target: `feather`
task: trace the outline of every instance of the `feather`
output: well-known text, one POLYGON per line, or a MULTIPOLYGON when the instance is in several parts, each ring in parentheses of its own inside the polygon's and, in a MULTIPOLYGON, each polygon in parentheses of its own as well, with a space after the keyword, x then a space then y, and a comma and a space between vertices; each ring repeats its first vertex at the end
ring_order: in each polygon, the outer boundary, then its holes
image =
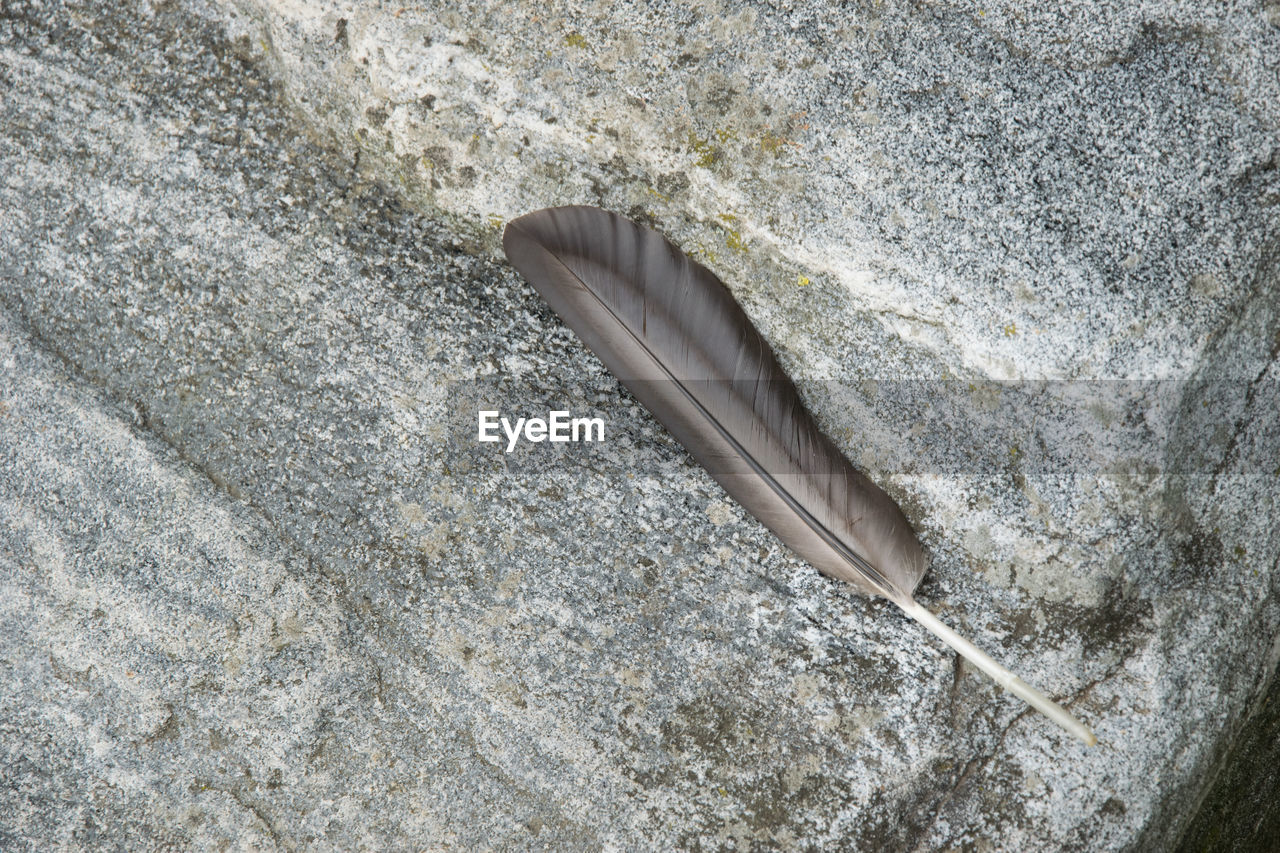
POLYGON ((885 597, 1005 687, 1088 744, 1096 743, 1094 735, 1065 709, 1024 682, 951 630, 912 597, 928 565, 922 547, 897 503, 849 463, 833 442, 822 433, 766 342, 719 278, 655 232, 599 208, 575 206, 539 210, 509 222, 502 241, 510 261, 607 367, 733 497, 791 548, 828 576, 848 582, 865 595, 885 597))

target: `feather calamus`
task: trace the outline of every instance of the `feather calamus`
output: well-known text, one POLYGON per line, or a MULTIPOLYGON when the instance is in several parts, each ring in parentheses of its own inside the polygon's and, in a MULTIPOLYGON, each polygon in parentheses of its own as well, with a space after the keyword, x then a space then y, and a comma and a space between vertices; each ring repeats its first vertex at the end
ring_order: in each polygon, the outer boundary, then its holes
POLYGON ((849 582, 864 594, 887 598, 996 681, 1087 744, 1097 743, 1093 733, 1061 706, 1020 679, 956 633, 914 600, 913 593, 928 566, 921 546, 899 505, 851 464, 817 426, 769 346, 720 280, 657 233, 597 207, 573 206, 536 211, 509 222, 502 237, 506 256, 603 363, 733 497, 789 546, 825 574, 849 582))

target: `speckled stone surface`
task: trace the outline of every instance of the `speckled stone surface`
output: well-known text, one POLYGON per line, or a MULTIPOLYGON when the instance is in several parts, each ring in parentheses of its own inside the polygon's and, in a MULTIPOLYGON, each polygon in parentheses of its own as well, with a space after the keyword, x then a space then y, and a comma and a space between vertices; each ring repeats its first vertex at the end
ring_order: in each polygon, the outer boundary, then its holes
POLYGON ((1254 733, 1280 657, 1278 233, 1280 10, 1260 4, 1208 13, 1195 4, 851 5, 538 5, 518 14, 487 6, 194 2, 12 3, 0 10, 0 760, 0 847, 469 848, 1166 849, 1183 835, 1241 730, 1254 733), (498 224, 514 213, 566 201, 602 204, 653 223, 720 272, 776 347, 832 436, 902 502, 932 558, 920 599, 1096 728, 1101 746, 1087 751, 1006 696, 893 611, 817 576, 728 500, 577 342, 497 253, 498 224), (490 406, 525 415, 563 406, 607 420, 605 444, 502 449, 474 442, 475 411, 490 406))

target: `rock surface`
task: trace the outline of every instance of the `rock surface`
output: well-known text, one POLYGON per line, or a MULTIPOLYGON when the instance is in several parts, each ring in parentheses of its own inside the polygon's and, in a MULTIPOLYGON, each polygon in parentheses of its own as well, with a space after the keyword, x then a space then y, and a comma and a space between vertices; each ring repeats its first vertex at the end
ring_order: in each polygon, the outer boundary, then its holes
POLYGON ((787 847, 871 849, 1168 849, 1186 828, 1247 717, 1257 720, 1280 658, 1278 398, 1280 14, 1269 7, 942 5, 786 5, 445 7, 191 0, 184 3, 8 3, 0 18, 0 638, 1 846, 496 847, 557 849, 787 847), (567 201, 602 204, 654 223, 721 273, 793 370, 831 434, 905 505, 933 560, 920 597, 1029 680, 1068 702, 1103 740, 1093 751, 1068 741, 890 610, 820 578, 731 503, 605 373, 496 253, 498 225, 515 212, 567 201), (561 405, 606 418, 606 444, 502 450, 473 440, 481 404, 524 414, 561 405))

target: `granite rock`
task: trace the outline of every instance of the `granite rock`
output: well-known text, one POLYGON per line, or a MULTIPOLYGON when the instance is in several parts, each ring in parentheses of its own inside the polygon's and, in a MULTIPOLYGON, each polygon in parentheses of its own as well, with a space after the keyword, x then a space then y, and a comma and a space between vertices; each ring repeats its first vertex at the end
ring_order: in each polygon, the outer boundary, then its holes
POLYGON ((1166 849, 1184 833, 1242 729, 1252 738, 1280 656, 1278 257, 1280 16, 1259 5, 1213 11, 1191 4, 853 4, 837 13, 824 4, 438 6, 306 2, 14 3, 0 11, 0 608, 1 845, 7 849, 162 846, 605 848, 1166 849), (1096 728, 1101 746, 1072 744, 892 611, 816 575, 731 502, 605 372, 499 256, 498 225, 514 213, 568 201, 602 204, 657 226, 720 273, 776 347, 831 435, 902 502, 932 557, 920 598, 1096 728), (605 444, 503 449, 473 440, 482 405, 525 414, 560 406, 598 414, 610 426, 605 444))

